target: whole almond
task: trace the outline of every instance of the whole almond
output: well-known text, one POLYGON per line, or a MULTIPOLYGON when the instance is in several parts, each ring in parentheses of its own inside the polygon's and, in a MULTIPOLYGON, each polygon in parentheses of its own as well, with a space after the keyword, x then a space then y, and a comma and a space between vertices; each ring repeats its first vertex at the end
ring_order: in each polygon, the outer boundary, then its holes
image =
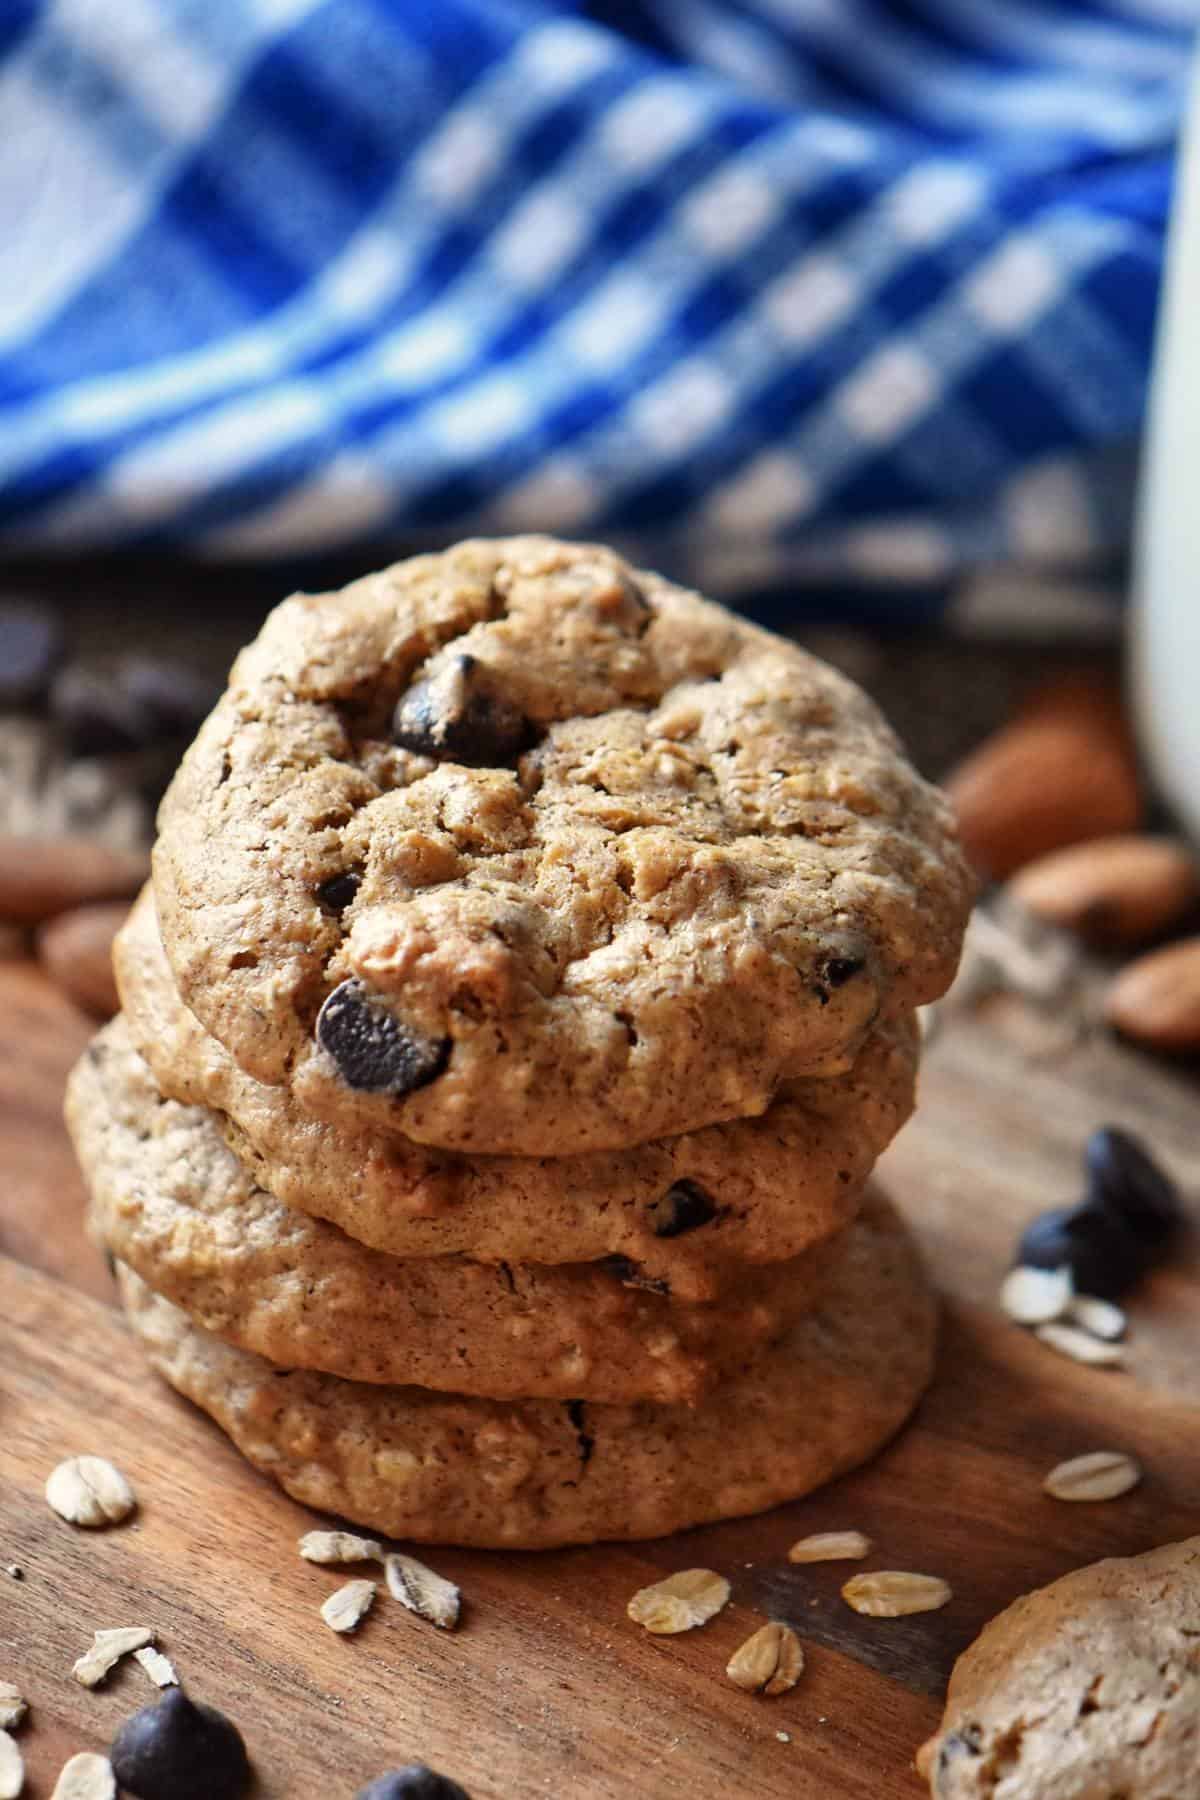
POLYGON ((1104 1002, 1107 1021, 1125 1036, 1161 1051, 1190 1052, 1200 1048, 1200 937, 1192 937, 1150 953, 1129 964, 1113 981, 1104 1002))
POLYGON ((1094 840, 1057 851, 1026 866, 1013 879, 1010 892, 1030 911, 1046 921, 1073 930, 1090 941, 1104 946, 1135 943, 1161 933, 1200 898, 1200 872, 1187 848, 1171 839, 1132 834, 1094 840))
POLYGON ((116 934, 128 915, 128 907, 124 901, 92 903, 58 915, 40 928, 37 940, 38 955, 49 976, 84 1010, 103 1020, 114 1016, 120 1005, 112 964, 112 945, 116 934))
POLYGON ((1012 722, 990 737, 954 770, 945 784, 957 814, 964 847, 976 865, 990 876, 1002 880, 1041 856, 1075 843, 1135 830, 1141 816, 1141 795, 1131 735, 1116 686, 1105 679, 1070 677, 1039 688, 1012 722))
POLYGON ((0 919, 32 925, 92 901, 133 897, 148 874, 148 857, 143 853, 115 849, 89 838, 39 838, 0 836, 0 919))

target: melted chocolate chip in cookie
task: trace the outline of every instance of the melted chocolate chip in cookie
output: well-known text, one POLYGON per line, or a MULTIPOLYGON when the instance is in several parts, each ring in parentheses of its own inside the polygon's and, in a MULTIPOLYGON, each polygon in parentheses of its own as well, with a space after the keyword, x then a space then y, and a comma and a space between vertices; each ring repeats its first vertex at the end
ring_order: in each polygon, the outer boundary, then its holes
POLYGON ((361 884, 361 876, 358 872, 351 870, 334 875, 319 885, 316 891, 318 902, 331 912, 340 915, 353 901, 361 884))
POLYGON ((459 654, 434 675, 414 685, 398 702, 393 719, 393 740, 401 747, 419 755, 472 767, 499 767, 512 763, 533 744, 536 735, 530 721, 506 697, 494 689, 484 668, 473 655, 459 654))
POLYGON ((317 1018, 316 1034, 318 1043, 331 1056, 347 1086, 358 1091, 402 1096, 433 1082, 444 1071, 452 1048, 450 1038, 429 1039, 409 1031, 353 977, 341 983, 326 999, 317 1018))
POLYGON ((719 1208, 714 1200, 700 1184, 689 1179, 684 1179, 672 1185, 662 1197, 647 1208, 655 1235, 660 1238, 669 1239, 688 1233, 712 1221, 717 1215, 719 1208))

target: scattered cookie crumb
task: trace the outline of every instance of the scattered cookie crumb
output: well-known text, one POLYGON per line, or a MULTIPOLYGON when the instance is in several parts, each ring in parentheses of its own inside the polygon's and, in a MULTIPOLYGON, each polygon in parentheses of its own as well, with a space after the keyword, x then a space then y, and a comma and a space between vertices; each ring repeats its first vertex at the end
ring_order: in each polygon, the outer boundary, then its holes
POLYGON ((73 1665, 72 1674, 80 1684, 90 1688, 100 1684, 123 1656, 151 1644, 155 1634, 150 1627, 132 1627, 101 1629, 94 1632, 92 1645, 73 1665))

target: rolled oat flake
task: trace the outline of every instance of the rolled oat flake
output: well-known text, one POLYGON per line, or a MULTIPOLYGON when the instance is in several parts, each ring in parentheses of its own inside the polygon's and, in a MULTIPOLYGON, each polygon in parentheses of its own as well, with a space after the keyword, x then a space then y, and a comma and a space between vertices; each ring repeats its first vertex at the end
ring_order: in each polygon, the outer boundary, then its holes
POLYGON ((81 1753, 72 1757, 63 1768, 50 1800, 115 1800, 117 1789, 112 1766, 106 1758, 95 1753, 81 1753))
POLYGON ((6 1730, 0 1730, 0 1800, 14 1800, 21 1794, 24 1783, 24 1765, 21 1752, 16 1742, 6 1730))
POLYGON ((82 1455, 69 1458, 58 1464, 46 1481, 45 1497, 52 1510, 69 1523, 86 1528, 98 1528, 121 1522, 137 1507, 134 1491, 121 1471, 106 1459, 91 1455, 82 1455))
POLYGON ((712 1570, 697 1568, 682 1571, 638 1591, 627 1605, 628 1616, 654 1635, 676 1634, 702 1625, 721 1611, 730 1598, 731 1589, 728 1581, 712 1570))
POLYGON ((941 1578, 909 1571, 885 1570, 856 1575, 843 1585, 842 1596, 857 1613, 880 1618, 893 1618, 940 1609, 953 1598, 951 1586, 941 1578))
POLYGON ((1064 1461, 1051 1470, 1044 1480, 1043 1487, 1047 1494, 1061 1501, 1076 1502, 1098 1502, 1118 1497, 1132 1490, 1142 1480, 1142 1469, 1135 1459, 1124 1453, 1112 1451, 1096 1451, 1064 1461))

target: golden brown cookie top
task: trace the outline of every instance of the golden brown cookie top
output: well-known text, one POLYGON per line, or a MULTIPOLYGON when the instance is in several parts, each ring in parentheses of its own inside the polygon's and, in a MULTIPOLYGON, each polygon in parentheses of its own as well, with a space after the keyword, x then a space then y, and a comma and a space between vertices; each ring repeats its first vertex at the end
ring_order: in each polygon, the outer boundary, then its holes
POLYGON ((766 1109, 780 1081, 845 1068, 877 1016, 935 999, 952 976, 971 889, 944 800, 914 774, 874 706, 847 680, 798 649, 600 548, 525 538, 472 543, 397 565, 333 595, 295 597, 279 607, 235 666, 228 690, 186 759, 162 807, 154 878, 166 946, 186 1001, 249 1074, 290 1087, 314 1115, 386 1124, 422 1142, 474 1151, 557 1154, 636 1143, 766 1109))

